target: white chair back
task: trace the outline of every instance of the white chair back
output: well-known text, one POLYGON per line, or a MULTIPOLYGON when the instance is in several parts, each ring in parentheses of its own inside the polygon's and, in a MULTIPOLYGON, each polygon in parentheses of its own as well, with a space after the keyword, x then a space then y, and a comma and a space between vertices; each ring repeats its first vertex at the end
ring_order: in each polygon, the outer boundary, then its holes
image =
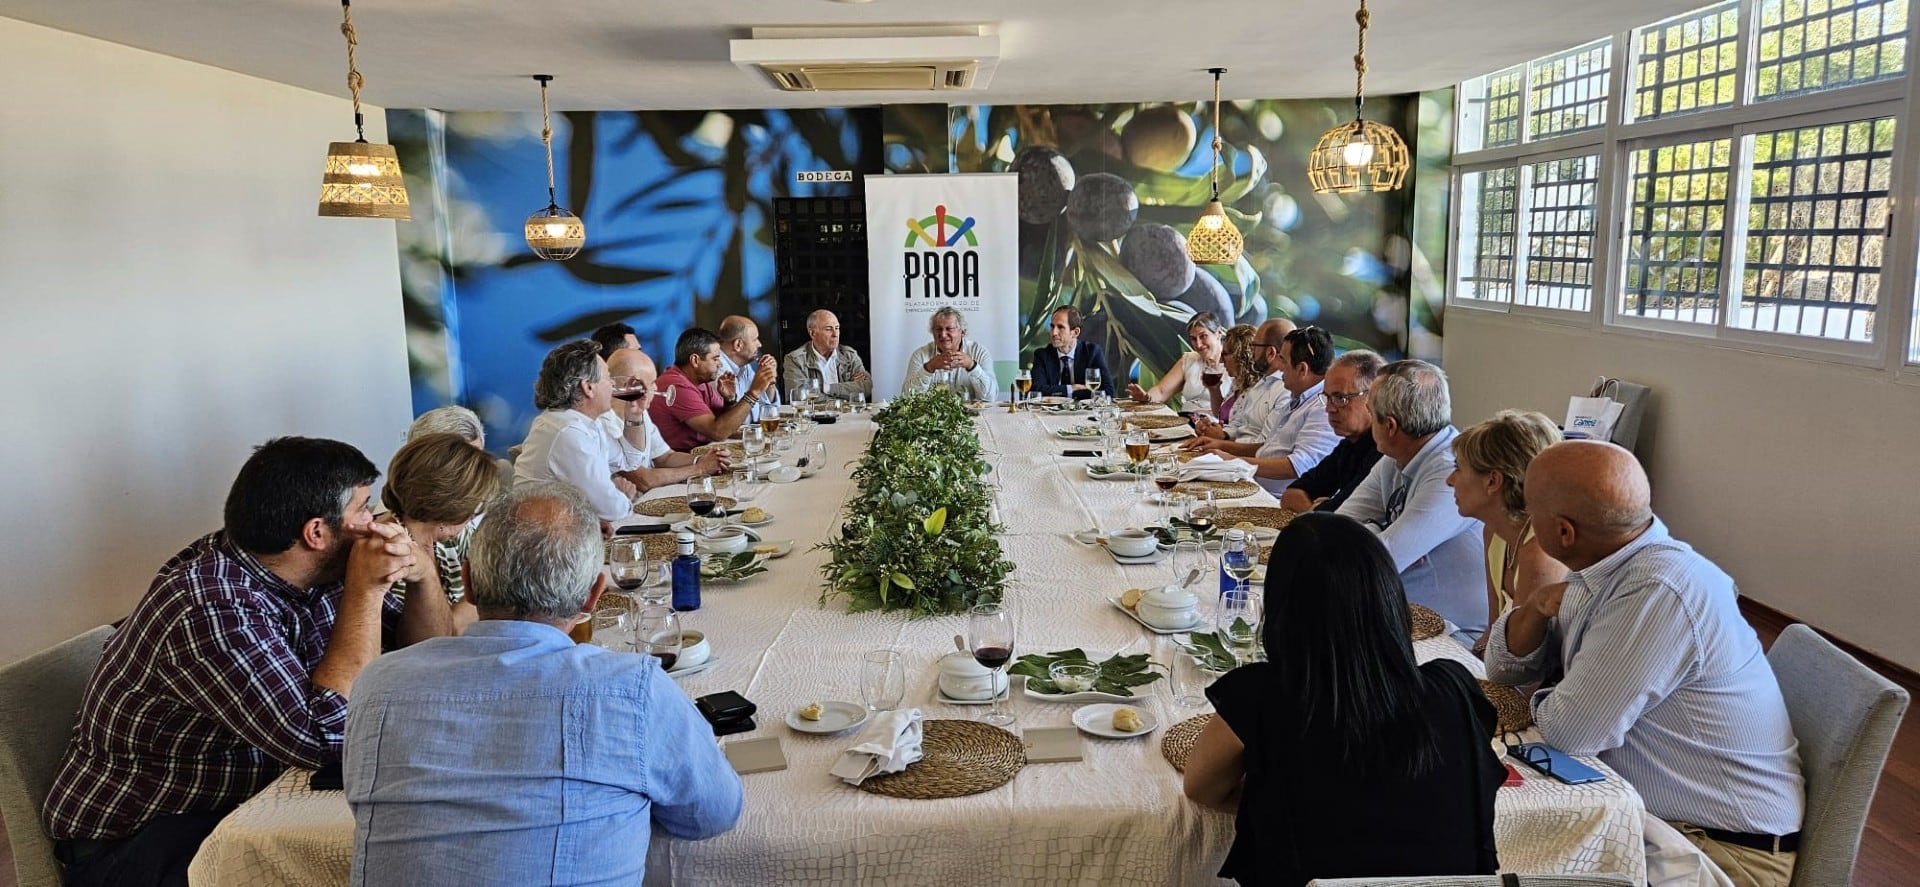
POLYGON ((86 685, 114 628, 103 625, 0 670, 0 805, 20 887, 60 887, 63 872, 54 855, 53 844, 41 827, 41 812, 60 761, 72 734, 86 685))

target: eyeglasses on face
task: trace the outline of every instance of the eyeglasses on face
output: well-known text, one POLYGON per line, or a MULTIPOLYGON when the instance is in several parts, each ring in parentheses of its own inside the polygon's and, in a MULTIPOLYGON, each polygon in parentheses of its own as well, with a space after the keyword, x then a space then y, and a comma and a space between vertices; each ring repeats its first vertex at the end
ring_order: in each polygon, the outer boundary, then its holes
POLYGON ((1332 405, 1339 407, 1344 407, 1357 400, 1367 396, 1368 390, 1362 389, 1355 392, 1348 393, 1326 392, 1325 396, 1332 405))

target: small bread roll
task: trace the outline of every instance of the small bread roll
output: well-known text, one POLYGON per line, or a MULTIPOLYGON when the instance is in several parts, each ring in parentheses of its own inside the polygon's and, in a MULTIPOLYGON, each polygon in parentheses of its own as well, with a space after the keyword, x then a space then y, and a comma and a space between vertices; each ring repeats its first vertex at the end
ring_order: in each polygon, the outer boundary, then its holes
POLYGON ((815 701, 800 709, 797 713, 802 719, 810 721, 817 721, 821 719, 823 708, 821 703, 815 701))
POLYGON ((1122 732, 1136 732, 1142 729, 1143 724, 1137 711, 1126 706, 1115 709, 1112 720, 1112 726, 1114 730, 1122 732))
POLYGON ((739 517, 743 523, 757 523, 765 520, 767 516, 765 510, 759 507, 749 507, 741 512, 739 517))
POLYGON ((1134 609, 1145 592, 1145 589, 1139 588, 1129 588, 1122 595, 1120 599, 1122 606, 1128 609, 1134 609))
POLYGON ((752 551, 756 554, 771 556, 777 555, 779 551, 779 547, 773 544, 761 543, 753 546, 752 551))

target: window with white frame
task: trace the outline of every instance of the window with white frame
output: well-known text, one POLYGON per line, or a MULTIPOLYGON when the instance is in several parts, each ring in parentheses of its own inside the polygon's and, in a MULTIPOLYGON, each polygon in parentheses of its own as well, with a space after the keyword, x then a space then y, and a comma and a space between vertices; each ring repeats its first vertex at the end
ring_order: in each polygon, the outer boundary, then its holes
MULTIPOLYGON (((1900 311, 1915 312, 1915 279, 1887 289, 1881 278, 1893 244, 1901 271, 1913 275, 1920 246, 1913 231, 1892 242, 1896 200, 1896 169, 1920 153, 1895 139, 1914 86, 1907 74, 1911 25, 1906 0, 1725 0, 1460 84, 1453 296, 1460 303, 1492 309, 1593 317, 1615 324, 1868 358, 1884 341, 1882 307, 1898 297, 1900 311), (1620 95, 1608 94, 1615 64, 1622 66, 1620 95)), ((1904 356, 1920 364, 1920 313, 1904 356)))

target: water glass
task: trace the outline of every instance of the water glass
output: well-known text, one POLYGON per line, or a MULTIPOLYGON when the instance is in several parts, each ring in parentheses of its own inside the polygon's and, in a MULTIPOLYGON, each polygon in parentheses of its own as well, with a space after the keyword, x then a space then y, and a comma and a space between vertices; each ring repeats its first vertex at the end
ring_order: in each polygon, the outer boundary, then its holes
POLYGON ((663 558, 646 561, 641 582, 637 595, 639 604, 644 607, 664 606, 669 603, 671 592, 671 561, 663 558))
POLYGON ((904 695, 905 687, 905 673, 904 658, 901 652, 893 648, 877 648, 862 654, 860 677, 861 694, 866 707, 873 712, 890 711, 898 708, 904 695))
POLYGON ((619 652, 629 652, 632 648, 632 640, 628 609, 624 607, 609 607, 592 613, 592 643, 603 648, 619 652))
POLYGON ((1204 665, 1190 654, 1176 646, 1171 651, 1171 665, 1168 686, 1174 705, 1187 708, 1202 708, 1211 704, 1204 692, 1222 674, 1204 665))
POLYGON ((866 393, 862 392, 855 392, 852 396, 851 402, 854 412, 861 413, 865 413, 867 408, 868 397, 866 393))
POLYGON ((733 481, 732 486, 734 498, 741 503, 749 503, 757 500, 765 484, 757 469, 750 466, 733 472, 733 481))
POLYGON ((1209 563, 1209 559, 1201 542, 1194 539, 1182 539, 1174 544, 1168 559, 1170 574, 1169 584, 1181 584, 1191 572, 1197 569, 1205 576, 1209 563))
POLYGON ((1215 620, 1219 638, 1235 656, 1237 661, 1244 664, 1253 661, 1255 648, 1259 641, 1262 610, 1262 602, 1258 593, 1246 588, 1235 588, 1222 593, 1215 620))

